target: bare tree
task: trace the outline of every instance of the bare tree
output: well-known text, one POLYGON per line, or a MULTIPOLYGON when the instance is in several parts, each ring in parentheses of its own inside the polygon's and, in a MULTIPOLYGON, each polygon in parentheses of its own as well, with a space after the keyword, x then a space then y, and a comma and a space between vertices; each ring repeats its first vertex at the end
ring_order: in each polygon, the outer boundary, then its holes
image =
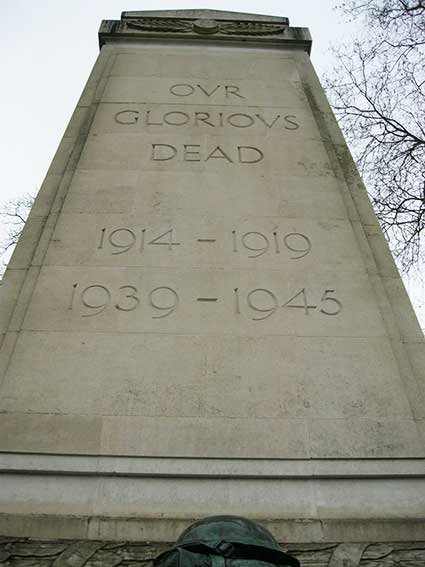
POLYGON ((336 7, 364 32, 349 44, 333 49, 337 62, 334 69, 324 80, 334 110, 356 160, 369 192, 383 230, 389 240, 395 256, 403 270, 407 271, 418 263, 423 255, 425 220, 425 0, 349 0, 336 7))
POLYGON ((28 193, 18 198, 9 200, 0 206, 0 216, 6 232, 0 241, 0 257, 2 261, 2 266, 0 266, 0 275, 2 275, 7 265, 5 259, 14 247, 19 239, 34 201, 34 197, 28 193))

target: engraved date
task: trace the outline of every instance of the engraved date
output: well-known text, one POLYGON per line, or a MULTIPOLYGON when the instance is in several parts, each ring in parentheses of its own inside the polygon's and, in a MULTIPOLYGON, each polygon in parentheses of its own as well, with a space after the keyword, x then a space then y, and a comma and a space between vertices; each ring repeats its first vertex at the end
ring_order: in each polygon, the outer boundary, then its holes
MULTIPOLYGON (((111 288, 101 284, 93 284, 85 287, 80 290, 80 284, 77 282, 73 284, 68 309, 72 310, 79 307, 81 317, 91 317, 99 315, 107 309, 115 309, 122 312, 128 312, 136 310, 139 306, 141 302, 139 289, 132 285, 124 285, 116 289, 111 290, 111 288)), ((172 288, 168 286, 158 286, 151 290, 147 295, 147 302, 151 309, 151 319, 158 319, 164 318, 176 311, 179 303, 179 297, 176 291, 172 288)))
MULTIPOLYGON (((299 232, 290 232, 282 235, 276 230, 269 234, 254 230, 240 233, 236 230, 231 230, 231 241, 227 243, 234 253, 245 253, 249 259, 258 258, 268 253, 274 254, 289 253, 289 259, 298 260, 308 255, 312 249, 312 243, 308 236, 299 232)), ((111 229, 105 227, 100 230, 97 249, 109 251, 111 255, 118 255, 133 251, 143 253, 148 246, 161 246, 172 252, 176 246, 180 246, 181 242, 177 241, 175 228, 169 228, 163 232, 148 230, 144 228, 131 229, 126 227, 111 229)), ((217 243, 217 238, 196 238, 192 239, 199 243, 217 243)), ((226 239, 229 236, 227 232, 226 239)))
MULTIPOLYGON (((281 304, 276 294, 265 288, 257 288, 248 292, 246 296, 246 303, 250 311, 251 319, 257 321, 264 320, 273 315, 281 308, 299 309, 303 311, 304 315, 308 316, 312 310, 317 310, 321 313, 328 316, 334 316, 339 314, 342 310, 342 303, 334 295, 336 290, 330 289, 326 289, 321 296, 318 304, 311 304, 308 298, 308 294, 305 288, 303 288, 285 302, 281 304)), ((234 288, 234 310, 237 315, 241 314, 241 301, 239 288, 234 288)))
POLYGON ((296 232, 287 233, 281 238, 276 230, 269 236, 257 231, 250 231, 240 235, 235 229, 232 231, 233 243, 233 252, 248 251, 248 258, 256 258, 261 256, 270 251, 276 254, 281 254, 281 245, 291 252, 290 259, 300 259, 310 253, 312 246, 310 239, 306 235, 296 232))
MULTIPOLYGON (((145 293, 142 299, 138 287, 128 284, 116 288, 98 283, 82 287, 77 281, 72 287, 68 306, 68 310, 77 310, 79 315, 84 318, 97 316, 107 310, 116 310, 120 312, 132 312, 140 307, 149 316, 153 319, 161 319, 167 317, 176 311, 180 302, 178 292, 170 286, 158 286, 145 293), (142 307, 142 302, 146 307, 142 307)), ((277 294, 266 288, 259 287, 242 294, 238 288, 233 288, 234 315, 240 315, 245 312, 253 321, 262 321, 276 314, 280 308, 289 309, 298 309, 306 316, 315 311, 327 316, 334 316, 339 315, 343 308, 341 301, 336 297, 334 289, 325 289, 315 303, 310 301, 310 292, 303 288, 282 303, 277 294)), ((196 298, 197 303, 208 303, 216 305, 220 302, 219 297, 201 296, 196 298)))
POLYGON ((181 244, 178 242, 174 241, 173 230, 172 228, 147 241, 145 237, 146 229, 141 227, 138 232, 125 228, 118 228, 108 232, 106 228, 101 228, 99 242, 97 248, 102 249, 108 246, 112 255, 116 255, 126 253, 132 249, 137 248, 139 252, 144 252, 145 245, 155 245, 166 246, 169 251, 173 250, 173 247, 181 244))

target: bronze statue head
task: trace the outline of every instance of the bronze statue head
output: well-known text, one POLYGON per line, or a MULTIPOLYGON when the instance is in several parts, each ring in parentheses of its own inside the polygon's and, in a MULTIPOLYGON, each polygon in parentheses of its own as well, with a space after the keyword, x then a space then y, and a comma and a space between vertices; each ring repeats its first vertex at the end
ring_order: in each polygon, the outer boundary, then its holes
POLYGON ((160 555, 154 562, 155 567, 271 567, 275 566, 290 567, 300 567, 299 561, 283 552, 278 543, 270 532, 263 527, 251 520, 236 516, 212 516, 195 522, 182 533, 173 547, 160 555))

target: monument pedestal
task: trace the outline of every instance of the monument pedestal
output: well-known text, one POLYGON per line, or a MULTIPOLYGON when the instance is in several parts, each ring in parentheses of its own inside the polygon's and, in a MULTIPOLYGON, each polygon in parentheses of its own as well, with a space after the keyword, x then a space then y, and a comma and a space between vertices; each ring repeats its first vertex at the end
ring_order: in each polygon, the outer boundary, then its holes
POLYGON ((172 541, 192 520, 212 514, 234 514, 264 522, 280 541, 309 542, 417 541, 425 538, 424 339, 360 179, 309 60, 310 38, 306 29, 291 28, 285 18, 202 10, 123 13, 121 21, 103 21, 100 33, 101 52, 42 187, 2 284, 0 309, 2 334, 0 400, 0 532, 9 536, 172 541))

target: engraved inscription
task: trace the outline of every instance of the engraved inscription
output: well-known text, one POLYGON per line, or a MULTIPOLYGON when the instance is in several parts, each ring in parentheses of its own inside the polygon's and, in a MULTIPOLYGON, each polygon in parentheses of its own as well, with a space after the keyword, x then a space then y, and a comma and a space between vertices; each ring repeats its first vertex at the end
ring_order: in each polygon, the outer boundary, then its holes
MULTIPOLYGON (((277 107, 260 108, 252 106, 245 106, 246 94, 239 85, 214 82, 189 82, 181 78, 181 82, 169 83, 168 94, 175 99, 166 107, 149 103, 145 106, 129 103, 113 116, 116 124, 126 127, 126 131, 139 128, 154 132, 164 132, 164 128, 179 129, 191 129, 189 135, 197 128, 203 143, 192 143, 190 137, 180 143, 162 136, 146 146, 150 162, 164 162, 165 168, 169 162, 220 163, 244 165, 261 163, 265 158, 264 151, 257 146, 232 144, 230 135, 223 135, 224 143, 209 136, 208 132, 220 134, 216 129, 226 129, 245 137, 251 130, 267 134, 280 130, 294 131, 300 129, 300 121, 296 115, 290 114, 277 107)), ((298 261, 310 254, 313 246, 309 236, 297 231, 283 233, 278 227, 260 230, 244 224, 244 229, 225 230, 220 235, 201 230, 185 242, 180 242, 173 227, 150 228, 142 227, 103 227, 97 234, 97 249, 113 256, 130 253, 141 254, 157 245, 166 254, 191 245, 214 251, 213 256, 224 249, 227 262, 232 258, 235 263, 244 261, 244 268, 255 265, 257 258, 298 261), (216 241, 222 239, 220 248, 214 249, 216 241)), ((259 282, 259 287, 230 287, 220 294, 215 290, 193 290, 192 307, 197 305, 199 310, 227 310, 229 315, 246 317, 259 322, 279 316, 290 320, 288 309, 302 317, 331 317, 340 315, 343 306, 335 289, 324 289, 313 291, 307 287, 283 291, 270 289, 259 282)), ((124 313, 136 311, 141 315, 153 319, 163 319, 177 312, 181 301, 177 290, 165 284, 145 291, 129 283, 116 288, 109 284, 96 283, 86 286, 77 283, 72 286, 69 309, 77 311, 80 317, 93 317, 112 310, 124 313)))
MULTIPOLYGON (((335 316, 340 314, 343 307, 341 301, 335 297, 335 289, 326 289, 321 295, 317 304, 312 304, 308 298, 309 293, 304 287, 282 304, 277 294, 269 289, 260 287, 249 290, 244 298, 248 312, 248 316, 254 321, 262 321, 273 315, 281 308, 302 310, 305 316, 309 316, 311 311, 316 310, 325 316, 335 316)), ((107 309, 111 308, 123 312, 135 311, 141 303, 140 293, 137 287, 129 284, 111 290, 108 286, 101 284, 91 284, 79 290, 80 285, 77 281, 72 287, 68 308, 70 310, 77 309, 81 317, 85 318, 99 315, 107 309)), ((180 301, 177 291, 169 286, 158 286, 147 293, 147 304, 156 311, 150 314, 152 319, 163 319, 176 311, 180 301)), ((234 314, 241 315, 241 296, 239 288, 233 288, 234 304, 234 314)), ((220 297, 198 296, 196 302, 217 304, 220 297)))
POLYGON ((173 247, 180 245, 180 242, 174 241, 174 232, 172 228, 169 229, 155 237, 145 243, 146 229, 142 228, 136 231, 125 228, 118 228, 108 232, 106 227, 101 229, 100 234, 98 249, 103 249, 106 247, 110 250, 112 255, 125 253, 133 249, 137 249, 141 253, 145 250, 145 245, 153 245, 166 246, 168 250, 173 250, 173 247))
POLYGON ((242 95, 238 86, 234 85, 219 85, 209 86, 197 84, 185 83, 178 83, 170 86, 169 93, 177 97, 187 97, 196 94, 201 94, 208 98, 214 97, 217 93, 224 94, 225 98, 227 99, 236 97, 240 99, 245 99, 245 96, 242 95))
POLYGON ((140 301, 137 295, 137 288, 131 285, 126 285, 119 288, 120 292, 123 292, 123 297, 119 302, 115 304, 115 308, 121 311, 133 311, 139 305, 140 301))
MULTIPOLYGON (((255 258, 260 256, 272 250, 275 254, 280 254, 280 239, 277 231, 273 231, 271 238, 262 233, 257 231, 249 231, 239 236, 236 230, 232 230, 233 242, 233 251, 238 252, 241 250, 249 251, 248 258, 255 258)), ((292 252, 289 259, 300 259, 307 255, 311 251, 312 245, 310 239, 302 233, 293 232, 285 235, 282 240, 285 247, 292 252)))
MULTIPOLYGON (((308 236, 298 232, 293 232, 282 235, 276 230, 268 235, 258 231, 250 231, 240 234, 234 229, 231 233, 232 241, 232 252, 237 253, 246 253, 248 258, 252 259, 260 257, 267 253, 278 254, 283 250, 289 251, 289 259, 296 260, 303 258, 311 252, 312 244, 308 236)), ((100 230, 97 250, 108 249, 114 256, 135 250, 142 254, 147 246, 160 245, 171 251, 182 243, 176 240, 175 230, 170 228, 160 233, 142 228, 130 229, 126 227, 121 227, 110 230, 105 227, 100 230)), ((196 238, 197 243, 215 243, 217 238, 196 238)))
MULTIPOLYGON (((140 304, 139 289, 132 285, 125 285, 121 286, 116 290, 111 290, 106 286, 102 284, 94 284, 84 287, 78 294, 79 283, 77 282, 72 285, 71 297, 68 309, 73 310, 78 308, 80 313, 81 317, 90 317, 99 315, 108 308, 113 308, 119 311, 128 312, 136 310, 140 304)), ((172 314, 176 310, 179 303, 179 297, 177 292, 172 288, 168 286, 160 286, 151 290, 148 294, 147 301, 151 308, 155 310, 151 316, 152 319, 160 319, 172 314)))
MULTIPOLYGON (((104 285, 94 284, 96 285, 91 285, 83 289, 80 295, 81 304, 89 311, 81 315, 84 317, 94 316, 99 314, 110 304, 111 298, 111 293, 104 285)), ((74 291, 79 284, 74 284, 74 291)))
POLYGON ((251 146, 239 146, 224 149, 220 146, 216 146, 205 151, 199 144, 184 144, 178 147, 165 143, 153 143, 151 146, 150 159, 153 161, 170 161, 175 159, 186 162, 207 162, 211 160, 220 160, 232 164, 236 163, 243 164, 252 164, 260 162, 264 159, 264 153, 258 148, 251 146))
POLYGON ((152 307, 160 311, 163 311, 164 313, 160 315, 155 315, 151 317, 155 319, 158 319, 166 317, 175 311, 177 307, 179 302, 179 298, 177 292, 170 287, 166 286, 157 287, 149 293, 149 302, 152 307), (163 302, 161 305, 161 301, 163 302))
POLYGON ((321 303, 322 307, 321 312, 327 315, 331 315, 331 316, 339 314, 342 309, 342 305, 339 300, 332 296, 336 291, 328 288, 323 294, 321 298, 321 303), (327 308, 325 308, 327 304, 327 308))
MULTIPOLYGON (((334 295, 336 290, 330 289, 326 289, 322 295, 319 304, 314 305, 309 303, 305 287, 299 291, 283 304, 281 304, 276 294, 270 290, 265 288, 256 288, 248 292, 246 299, 246 303, 249 309, 255 313, 250 319, 259 321, 263 320, 273 315, 281 308, 289 308, 302 309, 306 316, 310 315, 310 310, 318 309, 320 313, 330 316, 338 315, 342 310, 342 303, 334 295)), ((241 314, 240 292, 239 288, 234 288, 234 298, 235 314, 241 314)))
POLYGON ((164 112, 156 110, 150 110, 141 111, 133 109, 128 109, 117 112, 114 116, 114 121, 118 124, 123 125, 127 125, 155 126, 159 127, 166 126, 173 126, 178 127, 185 126, 206 127, 206 131, 212 128, 220 128, 229 127, 239 129, 246 129, 258 126, 265 126, 267 130, 276 129, 295 130, 299 129, 299 123, 296 115, 284 115, 273 113, 264 114, 256 113, 232 112, 234 113, 211 111, 195 111, 195 112, 176 110, 164 112))
POLYGON ((134 124, 138 122, 139 116, 139 111, 133 110, 124 110, 119 112, 114 115, 114 119, 116 123, 125 125, 134 124))
MULTIPOLYGON (((82 317, 88 317, 97 315, 104 311, 110 304, 112 296, 110 290, 104 286, 99 284, 96 284, 85 287, 81 292, 80 297, 81 304, 86 308, 86 312, 82 313, 82 317)), ((133 311, 139 305, 140 301, 137 295, 137 290, 134 286, 128 285, 120 287, 118 291, 118 300, 115 304, 115 309, 122 311, 133 311)), ((71 309, 73 303, 76 289, 79 285, 74 283, 73 287, 71 309)))
POLYGON ((156 245, 167 246, 168 250, 172 250, 173 246, 177 246, 181 244, 178 242, 174 242, 173 239, 173 229, 170 229, 168 230, 157 237, 148 242, 149 245, 156 245))
POLYGON ((248 292, 246 300, 248 305, 250 309, 256 312, 261 313, 265 313, 265 315, 260 315, 251 318, 254 320, 263 320, 267 318, 277 311, 279 306, 278 300, 274 293, 266 289, 262 288, 258 288, 248 292), (267 304, 271 305, 271 307, 267 307, 267 304), (257 297, 257 301, 256 302, 255 297, 257 297), (261 298, 258 300, 258 296, 261 298), (264 299, 265 296, 268 299, 264 299))

